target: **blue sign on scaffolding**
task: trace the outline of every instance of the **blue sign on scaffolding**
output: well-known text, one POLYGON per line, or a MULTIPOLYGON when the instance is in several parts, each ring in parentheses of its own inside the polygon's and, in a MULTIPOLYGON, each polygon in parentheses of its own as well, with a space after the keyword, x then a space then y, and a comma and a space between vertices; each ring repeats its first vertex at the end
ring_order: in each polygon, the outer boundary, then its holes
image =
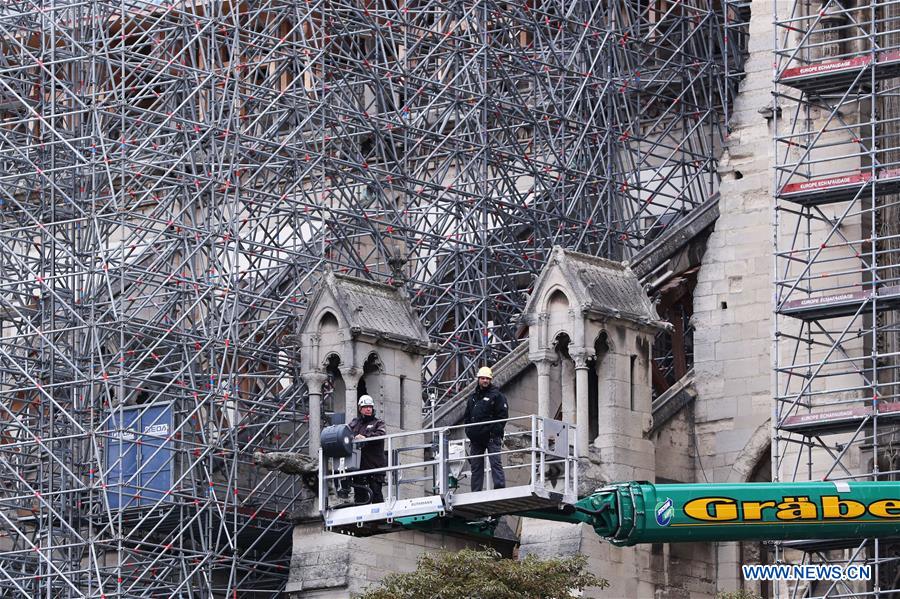
POLYGON ((169 438, 173 429, 172 405, 142 405, 117 410, 110 415, 110 439, 106 455, 107 483, 106 495, 111 509, 127 508, 157 503, 160 499, 172 500, 166 493, 173 483, 172 450, 169 438))

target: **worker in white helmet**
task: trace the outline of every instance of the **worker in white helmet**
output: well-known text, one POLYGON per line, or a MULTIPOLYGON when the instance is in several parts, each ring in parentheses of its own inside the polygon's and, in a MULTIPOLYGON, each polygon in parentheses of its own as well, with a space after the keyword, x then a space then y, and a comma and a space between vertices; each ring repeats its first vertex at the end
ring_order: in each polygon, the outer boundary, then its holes
POLYGON ((490 422, 508 419, 508 406, 506 397, 493 383, 493 374, 491 368, 485 366, 479 369, 477 376, 477 387, 472 396, 468 399, 464 418, 465 430, 470 443, 471 491, 481 491, 483 487, 484 471, 484 452, 488 451, 494 489, 505 488, 505 476, 500 455, 502 439, 504 434, 505 422, 490 422))
MULTIPOLYGON (((386 426, 384 421, 376 417, 374 399, 368 395, 362 395, 358 401, 358 415, 348 424, 354 435, 354 441, 361 444, 360 470, 365 470, 385 467, 387 463, 384 447, 384 437, 386 433, 386 426)), ((380 503, 384 501, 382 490, 385 478, 383 473, 352 477, 351 481, 354 491, 354 498, 356 503, 380 503)))

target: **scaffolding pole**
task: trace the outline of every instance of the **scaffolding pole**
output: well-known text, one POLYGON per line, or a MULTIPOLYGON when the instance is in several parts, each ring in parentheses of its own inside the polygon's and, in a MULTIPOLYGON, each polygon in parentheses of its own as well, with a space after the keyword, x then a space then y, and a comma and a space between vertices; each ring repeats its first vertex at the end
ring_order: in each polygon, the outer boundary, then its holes
MULTIPOLYGON (((900 221, 897 210, 900 200, 900 143, 897 92, 900 77, 900 13, 895 2, 877 1, 850 4, 832 0, 822 3, 800 0, 776 4, 775 95, 779 118, 775 118, 775 359, 773 475, 779 481, 829 480, 833 481, 898 480, 900 403, 897 310, 900 305, 900 221)), ((787 543, 777 548, 779 558, 794 562, 872 565, 874 574, 868 583, 826 582, 793 584, 782 593, 818 597, 846 596, 893 597, 900 591, 897 538, 874 538, 820 543, 787 543)))
POLYGON ((294 340, 306 304, 326 268, 405 286, 439 350, 422 373, 438 407, 470 380, 473 366, 494 362, 514 347, 524 298, 552 245, 618 259, 626 258, 716 193, 724 116, 737 88, 746 42, 729 4, 703 1, 377 2, 373 1, 50 0, 4 3, 0 10, 0 550, 0 597, 277 597, 287 578, 291 539, 290 513, 305 492, 300 482, 253 469, 251 452, 301 450, 308 443, 306 389, 298 374, 294 340))

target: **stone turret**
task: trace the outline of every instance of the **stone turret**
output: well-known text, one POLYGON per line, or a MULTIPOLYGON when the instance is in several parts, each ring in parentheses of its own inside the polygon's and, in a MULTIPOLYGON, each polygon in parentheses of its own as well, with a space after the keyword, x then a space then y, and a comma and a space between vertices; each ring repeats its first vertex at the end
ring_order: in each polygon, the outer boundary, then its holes
MULTIPOLYGON (((321 430, 321 404, 324 391, 331 395, 331 411, 345 413, 348 420, 355 416, 357 398, 364 393, 371 395, 376 403, 376 411, 385 421, 389 432, 418 429, 422 426, 421 411, 422 400, 421 377, 422 359, 431 349, 427 334, 404 291, 389 285, 329 272, 325 276, 311 302, 300 328, 301 374, 309 389, 310 407, 310 431, 321 430)), ((313 456, 318 450, 318 434, 310 434, 310 452, 313 456)))
POLYGON ((596 475, 605 480, 650 480, 654 472, 654 451, 647 434, 651 427, 650 352, 654 335, 668 325, 660 320, 635 274, 624 264, 555 247, 537 280, 524 312, 524 319, 529 327, 529 358, 537 367, 537 413, 548 418, 561 414, 562 420, 577 425, 578 452, 603 466, 596 475), (558 380, 560 405, 557 410, 550 382, 558 380), (558 376, 551 376, 553 368, 559 370, 558 376))

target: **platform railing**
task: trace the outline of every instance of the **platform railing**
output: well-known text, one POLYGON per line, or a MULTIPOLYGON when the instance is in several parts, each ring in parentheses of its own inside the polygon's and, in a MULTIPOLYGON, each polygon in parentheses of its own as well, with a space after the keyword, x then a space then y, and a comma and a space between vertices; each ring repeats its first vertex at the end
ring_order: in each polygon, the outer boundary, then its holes
POLYGON ((446 513, 462 502, 469 506, 503 497, 505 501, 514 502, 525 497, 555 497, 573 501, 577 499, 578 471, 574 425, 532 415, 472 424, 400 432, 353 442, 353 456, 346 458, 328 458, 320 449, 319 508, 328 525, 338 512, 353 512, 355 521, 359 523, 436 511, 446 513), (478 497, 465 482, 467 466, 471 457, 470 442, 465 435, 467 427, 499 424, 506 425, 500 451, 481 454, 486 465, 493 454, 500 456, 507 482, 504 491, 489 489, 491 475, 485 471, 485 488, 478 497), (369 443, 383 443, 388 465, 379 468, 359 469, 359 452, 369 443), (382 483, 384 502, 372 503, 366 489, 372 476, 382 483), (354 499, 338 497, 338 491, 350 487, 354 489, 354 499))

